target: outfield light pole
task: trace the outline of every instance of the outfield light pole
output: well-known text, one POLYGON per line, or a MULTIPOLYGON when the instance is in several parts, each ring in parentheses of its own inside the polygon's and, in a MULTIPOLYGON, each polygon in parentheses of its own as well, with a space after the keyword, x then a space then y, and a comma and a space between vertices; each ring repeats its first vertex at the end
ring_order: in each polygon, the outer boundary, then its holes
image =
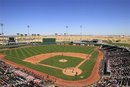
POLYGON ((68 33, 68 26, 66 26, 66 36, 68 33))
POLYGON ((29 30, 30 26, 28 25, 27 24, 28 32, 28 37, 30 33, 29 30))
POLYGON ((1 35, 3 35, 3 28, 4 24, 2 23, 0 24, 1 26, 1 35))
POLYGON ((81 37, 80 40, 82 40, 82 25, 80 25, 80 33, 81 37))
POLYGON ((29 39, 30 34, 29 30, 30 26, 28 25, 27 24, 28 36, 27 34, 28 40, 28 44, 30 41, 30 37, 29 39))
POLYGON ((1 28, 1 29, 2 41, 4 44, 4 37, 3 28, 4 24, 2 23, 0 24, 1 28))
MULTIPOLYGON (((68 37, 68 26, 66 26, 66 38, 69 38, 68 37)), ((66 39, 66 40, 67 40, 68 39, 66 39)))

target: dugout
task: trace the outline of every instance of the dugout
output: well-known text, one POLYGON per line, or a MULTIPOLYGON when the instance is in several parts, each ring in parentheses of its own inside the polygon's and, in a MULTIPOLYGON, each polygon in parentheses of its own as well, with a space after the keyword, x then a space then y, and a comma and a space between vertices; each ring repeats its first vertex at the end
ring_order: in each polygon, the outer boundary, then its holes
POLYGON ((56 43, 56 38, 43 38, 42 40, 42 44, 45 45, 57 44, 56 43))

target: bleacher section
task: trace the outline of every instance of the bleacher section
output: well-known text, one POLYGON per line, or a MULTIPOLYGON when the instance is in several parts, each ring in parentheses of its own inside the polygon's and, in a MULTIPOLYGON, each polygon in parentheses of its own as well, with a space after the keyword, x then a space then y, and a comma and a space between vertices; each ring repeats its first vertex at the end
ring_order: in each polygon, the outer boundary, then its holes
POLYGON ((130 51, 124 48, 119 47, 115 46, 104 45, 103 47, 102 45, 102 49, 104 53, 104 58, 107 63, 107 68, 104 67, 104 69, 110 69, 108 70, 103 70, 108 72, 109 70, 110 75, 105 77, 106 72, 105 74, 104 72, 104 75, 100 81, 94 86, 97 87, 130 87, 130 51), (109 64, 108 62, 109 60, 109 64))
POLYGON ((41 79, 41 78, 40 76, 36 76, 36 75, 29 72, 23 70, 17 69, 9 65, 2 61, 0 61, 0 87, 53 87, 51 86, 55 87, 54 85, 54 81, 51 80, 47 78, 45 79, 41 79))

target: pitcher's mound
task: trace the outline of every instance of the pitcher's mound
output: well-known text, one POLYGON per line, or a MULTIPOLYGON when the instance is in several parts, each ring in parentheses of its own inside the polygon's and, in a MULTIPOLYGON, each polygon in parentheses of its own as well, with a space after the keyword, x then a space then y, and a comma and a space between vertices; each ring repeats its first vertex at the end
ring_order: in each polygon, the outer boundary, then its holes
POLYGON ((64 59, 60 59, 59 62, 67 62, 69 60, 64 59))
POLYGON ((72 67, 67 68, 63 69, 63 73, 66 75, 73 76, 77 76, 81 74, 82 72, 82 70, 78 68, 72 67))

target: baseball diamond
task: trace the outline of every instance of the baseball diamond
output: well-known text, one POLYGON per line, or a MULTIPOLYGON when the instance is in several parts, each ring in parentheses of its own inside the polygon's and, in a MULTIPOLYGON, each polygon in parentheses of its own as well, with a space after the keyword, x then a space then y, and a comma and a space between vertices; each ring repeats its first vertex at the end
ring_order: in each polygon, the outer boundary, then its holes
POLYGON ((130 0, 0 0, 0 87, 130 87, 130 0))
MULTIPOLYGON (((100 78, 97 71, 94 69, 95 67, 99 68, 99 64, 96 64, 96 61, 99 60, 100 60, 101 56, 100 57, 98 60, 98 55, 102 55, 99 52, 97 47, 95 46, 72 46, 54 45, 47 45, 43 46, 29 47, 22 48, 18 48, 10 50, 6 50, 2 52, 6 55, 5 58, 5 59, 16 63, 20 65, 21 66, 23 66, 36 70, 36 71, 44 73, 54 77, 57 79, 57 84, 59 84, 61 85, 59 81, 58 83, 58 79, 62 79, 64 81, 69 81, 73 83, 74 83, 77 81, 87 80, 92 74, 93 73, 94 73, 96 77, 96 73, 97 75, 97 79, 94 80, 98 81, 100 78), (58 62, 63 59, 67 61, 65 62, 58 62)), ((86 83, 89 84, 93 84, 91 83, 86 83)))

